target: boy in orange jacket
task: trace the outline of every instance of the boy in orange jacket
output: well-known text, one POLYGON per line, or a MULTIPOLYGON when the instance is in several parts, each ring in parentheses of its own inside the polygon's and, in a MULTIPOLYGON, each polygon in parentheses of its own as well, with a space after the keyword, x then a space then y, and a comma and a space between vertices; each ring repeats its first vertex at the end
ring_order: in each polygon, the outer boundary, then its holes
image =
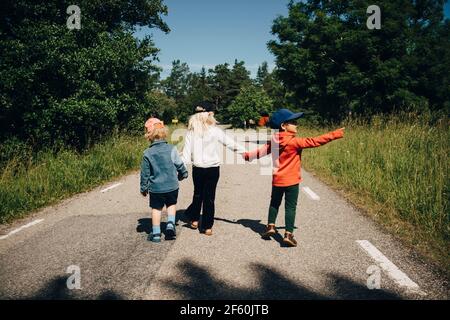
POLYGON ((251 161, 271 153, 274 167, 273 173, 271 198, 268 216, 268 223, 262 237, 267 239, 276 234, 275 222, 282 199, 285 194, 285 218, 286 228, 283 242, 287 245, 293 247, 297 246, 297 242, 294 238, 293 233, 299 189, 299 184, 301 181, 301 157, 302 149, 309 148, 318 147, 336 139, 343 138, 345 127, 320 136, 312 138, 302 138, 296 137, 297 129, 296 120, 303 116, 303 113, 294 113, 287 109, 280 109, 273 113, 270 122, 271 128, 281 130, 272 136, 271 140, 258 149, 243 154, 245 160, 251 161))

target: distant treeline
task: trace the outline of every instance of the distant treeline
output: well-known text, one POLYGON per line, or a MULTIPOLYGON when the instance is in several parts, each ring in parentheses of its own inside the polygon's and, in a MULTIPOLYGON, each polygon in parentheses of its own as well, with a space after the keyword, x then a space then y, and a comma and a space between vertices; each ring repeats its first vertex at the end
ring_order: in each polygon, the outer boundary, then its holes
POLYGON ((270 71, 266 62, 259 67, 256 79, 251 79, 244 61, 235 61, 233 65, 225 63, 200 72, 190 72, 188 64, 175 60, 168 78, 160 80, 161 69, 155 63, 159 50, 149 37, 139 40, 133 36, 137 26, 146 26, 170 32, 162 18, 169 10, 161 0, 129 1, 78 0, 77 4, 81 10, 81 30, 70 30, 67 25, 69 1, 46 1, 4 0, 0 14, 0 139, 3 158, 23 144, 35 149, 68 146, 81 150, 117 130, 140 132, 146 117, 156 115, 167 121, 174 119, 186 121, 196 101, 208 99, 217 105, 219 119, 241 127, 248 120, 257 120, 261 114, 282 107, 305 111, 318 121, 339 121, 351 112, 365 116, 402 110, 450 113, 450 22, 443 18, 443 1, 384 0, 376 1, 381 10, 381 29, 369 30, 366 26, 368 1, 322 1, 290 2, 288 16, 275 18, 271 32, 278 38, 266 44, 276 59, 276 68, 270 71))

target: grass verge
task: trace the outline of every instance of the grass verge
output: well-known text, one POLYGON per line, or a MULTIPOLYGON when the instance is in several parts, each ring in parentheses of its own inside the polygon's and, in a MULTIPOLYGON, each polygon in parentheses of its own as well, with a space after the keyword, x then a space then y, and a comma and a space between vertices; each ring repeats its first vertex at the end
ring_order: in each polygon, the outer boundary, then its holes
MULTIPOLYGON (((106 141, 97 144, 85 152, 80 154, 72 150, 62 150, 56 154, 51 151, 44 151, 33 156, 29 152, 29 157, 24 155, 11 159, 5 163, 0 172, 0 224, 7 223, 15 219, 23 217, 30 212, 46 206, 54 204, 75 194, 89 190, 112 179, 126 174, 139 168, 143 152, 147 148, 148 143, 143 136, 132 136, 124 134, 112 137, 106 141)), ((171 127, 171 133, 176 128, 171 127)))
MULTIPOLYGON (((345 138, 316 149, 303 151, 303 166, 328 184, 339 190, 354 204, 363 210, 392 233, 438 264, 446 273, 450 275, 450 218, 448 200, 450 183, 448 179, 449 167, 450 133, 448 118, 430 123, 430 119, 413 115, 401 115, 403 116, 376 117, 370 122, 356 119, 348 120, 340 126, 346 126, 345 138)), ((332 129, 310 129, 301 127, 298 133, 302 136, 315 136, 332 129)))

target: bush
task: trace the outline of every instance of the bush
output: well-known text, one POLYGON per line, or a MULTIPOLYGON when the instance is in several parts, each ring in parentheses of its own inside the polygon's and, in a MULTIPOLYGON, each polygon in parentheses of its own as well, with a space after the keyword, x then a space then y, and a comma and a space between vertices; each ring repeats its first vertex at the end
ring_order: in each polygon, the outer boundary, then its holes
POLYGON ((252 120, 257 123, 262 112, 270 112, 273 102, 264 90, 255 86, 251 85, 242 87, 239 94, 231 104, 227 108, 227 114, 229 118, 224 120, 232 124, 235 127, 241 128, 244 127, 244 122, 247 121, 252 120))

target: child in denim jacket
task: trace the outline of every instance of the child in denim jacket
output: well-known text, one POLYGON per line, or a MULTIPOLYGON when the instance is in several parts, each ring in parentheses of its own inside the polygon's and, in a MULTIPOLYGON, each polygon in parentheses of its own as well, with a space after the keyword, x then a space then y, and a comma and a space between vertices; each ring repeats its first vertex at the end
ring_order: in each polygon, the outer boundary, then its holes
POLYGON ((149 147, 145 150, 141 165, 140 186, 140 192, 145 197, 149 192, 149 204, 152 209, 152 233, 149 234, 148 240, 154 242, 161 242, 161 230, 160 226, 161 214, 164 204, 167 208, 168 220, 166 228, 165 240, 176 239, 175 217, 179 186, 179 181, 188 177, 188 171, 179 156, 176 147, 167 143, 168 130, 162 121, 156 118, 149 118, 145 124, 146 133, 145 136, 151 143, 149 147))

